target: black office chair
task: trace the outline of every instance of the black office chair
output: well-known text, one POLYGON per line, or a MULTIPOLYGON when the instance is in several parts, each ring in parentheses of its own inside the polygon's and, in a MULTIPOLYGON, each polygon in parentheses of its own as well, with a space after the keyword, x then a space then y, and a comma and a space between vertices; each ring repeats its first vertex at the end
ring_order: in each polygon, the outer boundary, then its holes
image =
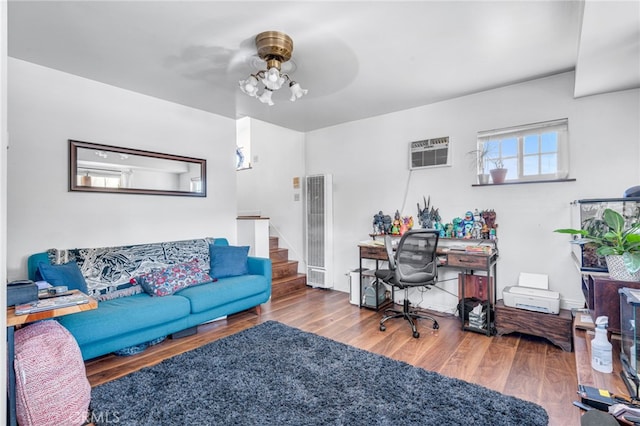
POLYGON ((433 321, 433 329, 439 329, 439 324, 434 318, 416 311, 409 310, 409 288, 421 286, 434 286, 437 280, 437 267, 436 250, 439 237, 439 231, 431 229, 417 229, 408 231, 402 236, 394 253, 391 236, 385 236, 385 244, 389 261, 389 269, 381 269, 376 271, 376 277, 386 283, 400 289, 404 289, 403 311, 389 309, 385 310, 385 315, 380 321, 380 331, 386 331, 384 323, 391 318, 405 318, 411 326, 414 338, 420 338, 414 320, 421 318, 433 321))

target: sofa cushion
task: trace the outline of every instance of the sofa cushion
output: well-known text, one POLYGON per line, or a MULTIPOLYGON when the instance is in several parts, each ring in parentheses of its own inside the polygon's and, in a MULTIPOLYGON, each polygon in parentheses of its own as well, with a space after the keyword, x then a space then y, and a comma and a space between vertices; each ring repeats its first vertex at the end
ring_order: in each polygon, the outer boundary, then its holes
POLYGON ((196 285, 212 281, 212 278, 204 271, 200 268, 198 259, 194 259, 191 261, 174 265, 164 268, 151 271, 136 278, 136 280, 144 289, 149 294, 153 296, 167 296, 192 285, 196 285))
POLYGON ((69 290, 75 289, 87 294, 87 284, 75 260, 64 264, 54 265, 48 264, 40 261, 36 275, 37 280, 42 279, 54 286, 67 286, 69 290))
POLYGON ((181 291, 174 297, 181 296, 190 300, 192 314, 199 313, 239 300, 265 292, 269 287, 269 281, 267 277, 259 275, 242 275, 244 276, 226 277, 214 282, 187 288, 181 291))
POLYGON ((226 277, 244 275, 248 273, 247 261, 248 257, 249 246, 225 246, 209 244, 210 264, 210 275, 214 278, 222 278, 226 277))
POLYGON ((71 332, 77 340, 80 346, 88 342, 94 342, 126 334, 132 331, 140 330, 176 320, 188 316, 190 312, 190 306, 189 301, 180 296, 152 297, 144 292, 131 296, 100 302, 97 309, 60 317, 59 322, 71 332))

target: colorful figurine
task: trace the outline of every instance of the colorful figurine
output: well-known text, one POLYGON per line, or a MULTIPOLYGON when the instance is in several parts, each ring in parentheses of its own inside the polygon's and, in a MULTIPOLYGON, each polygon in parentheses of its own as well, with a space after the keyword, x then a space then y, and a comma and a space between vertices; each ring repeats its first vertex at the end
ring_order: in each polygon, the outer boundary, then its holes
POLYGON ((408 231, 409 230, 412 229, 414 224, 413 217, 411 216, 406 216, 402 218, 403 223, 406 227, 408 231))
POLYGON ((398 210, 396 210, 394 217, 394 219, 392 223, 391 234, 395 235, 399 235, 401 233, 400 231, 402 223, 400 218, 400 214, 398 210))
POLYGON ((486 223, 485 222, 482 226, 481 233, 481 238, 484 239, 489 239, 490 231, 486 223))
POLYGON ((453 236, 453 224, 451 223, 447 223, 444 228, 445 228, 445 237, 448 238, 452 238, 453 236))
POLYGON ((473 228, 474 223, 474 219, 473 214, 471 211, 467 211, 463 220, 462 221, 462 228, 463 238, 468 239, 472 238, 471 237, 471 233, 473 228))
POLYGON ((462 219, 463 218, 457 217, 452 220, 452 238, 463 238, 462 219))
POLYGON ((498 225, 495 222, 496 218, 496 214, 494 210, 487 210, 482 212, 483 219, 489 230, 489 239, 493 240, 497 238, 497 229, 498 225))

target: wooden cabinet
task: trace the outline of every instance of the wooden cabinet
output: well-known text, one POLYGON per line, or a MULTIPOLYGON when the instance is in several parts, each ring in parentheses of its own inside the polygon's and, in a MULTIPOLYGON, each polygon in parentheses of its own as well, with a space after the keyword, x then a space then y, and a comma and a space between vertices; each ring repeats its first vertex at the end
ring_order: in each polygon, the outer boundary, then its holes
POLYGON ((530 311, 522 309, 505 306, 503 300, 498 300, 496 304, 495 321, 496 330, 498 335, 508 334, 514 332, 518 332, 532 335, 542 337, 547 339, 567 352, 571 352, 572 348, 572 317, 571 310, 561 309, 559 314, 553 314, 530 311))
POLYGON ((482 301, 486 301, 488 300, 493 302, 493 295, 491 291, 496 287, 489 284, 489 280, 493 285, 493 277, 488 277, 485 275, 473 275, 460 273, 458 277, 458 294, 460 295, 464 294, 467 297, 474 297, 482 301), (464 290, 462 287, 464 284, 464 290))
POLYGON ((594 321, 600 316, 608 316, 608 330, 612 333, 620 334, 620 299, 618 289, 625 287, 636 289, 640 289, 640 282, 620 281, 610 279, 608 276, 584 275, 583 277, 582 288, 585 298, 587 306, 594 321))

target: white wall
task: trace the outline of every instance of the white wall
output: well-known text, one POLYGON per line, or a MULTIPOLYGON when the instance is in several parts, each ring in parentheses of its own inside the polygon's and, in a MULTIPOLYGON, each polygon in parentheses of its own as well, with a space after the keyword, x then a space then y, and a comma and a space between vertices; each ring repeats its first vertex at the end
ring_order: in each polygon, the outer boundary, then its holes
POLYGON ((238 211, 260 211, 262 216, 270 218, 270 235, 279 237, 279 247, 289 248, 289 260, 298 260, 298 271, 304 273, 306 268, 304 264, 304 249, 303 228, 304 224, 302 191, 293 188, 293 177, 299 177, 301 188, 304 183, 304 133, 273 125, 259 120, 250 119, 251 156, 252 169, 241 170, 237 172, 238 202, 238 211), (298 202, 294 198, 296 192, 300 196, 298 202))
MULTIPOLYGON (((638 184, 640 89, 576 99, 572 98, 574 73, 563 74, 408 110, 310 132, 306 136, 306 170, 308 174, 332 172, 334 180, 335 281, 346 280, 345 273, 358 265, 358 242, 368 239, 374 214, 380 210, 391 215, 398 209, 404 215, 412 215, 417 222, 417 205, 427 195, 446 223, 472 209, 494 209, 497 213, 500 259, 498 265, 498 299, 503 288, 516 283, 519 272, 548 273, 551 289, 561 292, 564 306, 581 306, 584 302, 580 289, 580 277, 571 260, 568 237, 551 232, 556 228, 569 227, 570 201, 583 198, 620 197, 626 188, 638 184), (476 148, 476 133, 480 131, 567 117, 569 119, 571 176, 577 182, 545 183, 488 187, 471 187, 476 179, 472 160, 464 154, 476 148), (413 171, 408 171, 408 145, 410 141, 449 135, 453 149, 452 167, 413 171)), ((415 293, 411 300, 423 307, 453 312, 457 303, 455 273, 443 275, 440 285, 452 294, 434 290, 425 295, 415 293)))
MULTIPOLYGON (((4 1, 0 3, 0 259, 6 259, 6 246, 7 242, 6 235, 7 223, 6 219, 7 211, 7 200, 6 193, 7 178, 6 174, 7 162, 7 146, 8 142, 7 123, 7 40, 8 33, 7 28, 7 2, 4 1)), ((7 380, 0 380, 0 395, 4 395, 0 400, 0 418, 6 419, 7 406, 6 389, 7 380)), ((6 267, 0 266, 0 306, 6 306, 6 267)), ((6 342, 6 316, 2 315, 0 321, 0 338, 2 342, 6 342)), ((3 349, 0 353, 0 365, 3 366, 7 365, 7 351, 3 349)))
POLYGON ((226 118, 96 82, 9 57, 8 66, 8 127, 9 131, 7 268, 9 279, 24 277, 26 272, 26 258, 30 254, 52 248, 93 247, 163 241, 211 236, 228 238, 234 243, 236 236, 235 121, 226 118), (68 192, 68 139, 72 139, 207 159, 207 198, 189 197, 68 192))

